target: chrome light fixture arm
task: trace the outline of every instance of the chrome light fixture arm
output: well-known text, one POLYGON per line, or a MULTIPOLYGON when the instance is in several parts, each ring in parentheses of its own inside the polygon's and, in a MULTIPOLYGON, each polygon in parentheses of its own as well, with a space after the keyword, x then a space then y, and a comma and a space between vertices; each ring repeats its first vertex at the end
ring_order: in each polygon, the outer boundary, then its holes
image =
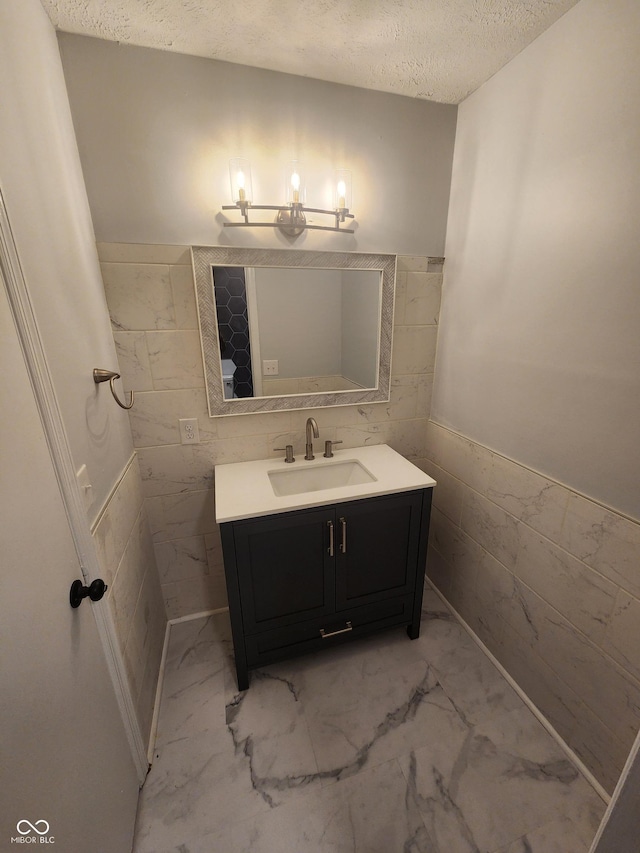
POLYGON ((354 233, 354 229, 342 227, 339 224, 349 219, 355 219, 354 214, 349 213, 347 209, 327 209, 306 207, 302 204, 282 205, 255 205, 244 202, 239 202, 234 205, 223 205, 221 210, 240 210, 244 220, 240 222, 223 222, 224 227, 259 227, 278 228, 289 236, 297 237, 305 230, 317 230, 347 233, 354 233), (249 210, 269 210, 278 212, 274 222, 256 222, 249 221, 249 210), (306 213, 315 213, 334 217, 335 222, 334 226, 307 224, 306 213))
POLYGON ((351 204, 351 173, 347 170, 336 170, 336 184, 335 205, 334 209, 309 207, 304 204, 306 191, 299 161, 292 161, 288 166, 286 186, 286 204, 279 205, 265 204, 253 204, 253 193, 250 161, 243 158, 233 158, 229 164, 231 195, 234 204, 221 206, 223 211, 239 210, 243 221, 230 222, 225 220, 224 227, 257 227, 278 228, 290 237, 297 237, 306 230, 316 230, 349 233, 355 233, 353 228, 340 227, 349 219, 356 218, 349 211, 351 204), (277 213, 274 222, 250 221, 249 210, 256 211, 269 210, 277 213), (306 214, 317 214, 330 217, 334 220, 332 225, 308 224, 306 214))

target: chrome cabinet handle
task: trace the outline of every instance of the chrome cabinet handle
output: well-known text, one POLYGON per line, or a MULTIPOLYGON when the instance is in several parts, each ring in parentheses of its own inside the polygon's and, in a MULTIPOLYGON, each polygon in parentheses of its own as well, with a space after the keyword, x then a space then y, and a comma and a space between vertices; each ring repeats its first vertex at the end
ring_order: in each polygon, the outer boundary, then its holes
POLYGON ((346 621, 346 626, 345 628, 330 632, 327 633, 323 628, 320 628, 320 634, 323 639, 331 637, 340 634, 346 633, 352 631, 353 627, 351 621, 346 621))
POLYGON ((329 545, 328 550, 329 556, 334 557, 334 526, 332 521, 327 521, 327 525, 329 529, 329 545))
POLYGON ((340 545, 340 549, 341 553, 346 554, 347 550, 347 527, 345 518, 343 517, 339 518, 342 528, 342 540, 340 545))

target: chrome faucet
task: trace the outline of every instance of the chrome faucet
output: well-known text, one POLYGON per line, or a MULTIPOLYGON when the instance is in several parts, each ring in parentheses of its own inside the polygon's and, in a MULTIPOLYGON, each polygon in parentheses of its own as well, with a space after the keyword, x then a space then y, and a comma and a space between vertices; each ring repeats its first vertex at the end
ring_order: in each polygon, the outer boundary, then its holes
POLYGON ((305 460, 314 460, 312 437, 319 438, 319 431, 317 423, 313 417, 309 417, 306 422, 306 449, 305 460))

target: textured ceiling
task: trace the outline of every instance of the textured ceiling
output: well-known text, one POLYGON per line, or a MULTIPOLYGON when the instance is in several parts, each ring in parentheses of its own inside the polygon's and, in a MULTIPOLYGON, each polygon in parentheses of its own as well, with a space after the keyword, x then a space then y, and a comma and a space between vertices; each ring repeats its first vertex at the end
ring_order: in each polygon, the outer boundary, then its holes
POLYGON ((40 0, 55 27, 61 30, 129 44, 200 56, 445 103, 459 103, 566 12, 577 0, 184 0, 40 0))

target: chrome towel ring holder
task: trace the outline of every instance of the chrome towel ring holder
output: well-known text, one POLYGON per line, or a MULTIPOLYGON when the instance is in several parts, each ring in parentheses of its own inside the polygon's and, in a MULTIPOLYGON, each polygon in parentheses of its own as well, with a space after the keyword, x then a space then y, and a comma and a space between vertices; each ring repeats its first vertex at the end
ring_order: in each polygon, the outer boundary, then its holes
POLYGON ((122 402, 117 395, 114 385, 115 380, 120 378, 120 374, 109 370, 95 368, 93 371, 93 379, 96 384, 109 381, 112 394, 115 400, 120 407, 127 410, 132 408, 134 401, 134 392, 130 391, 130 399, 128 405, 122 402))

